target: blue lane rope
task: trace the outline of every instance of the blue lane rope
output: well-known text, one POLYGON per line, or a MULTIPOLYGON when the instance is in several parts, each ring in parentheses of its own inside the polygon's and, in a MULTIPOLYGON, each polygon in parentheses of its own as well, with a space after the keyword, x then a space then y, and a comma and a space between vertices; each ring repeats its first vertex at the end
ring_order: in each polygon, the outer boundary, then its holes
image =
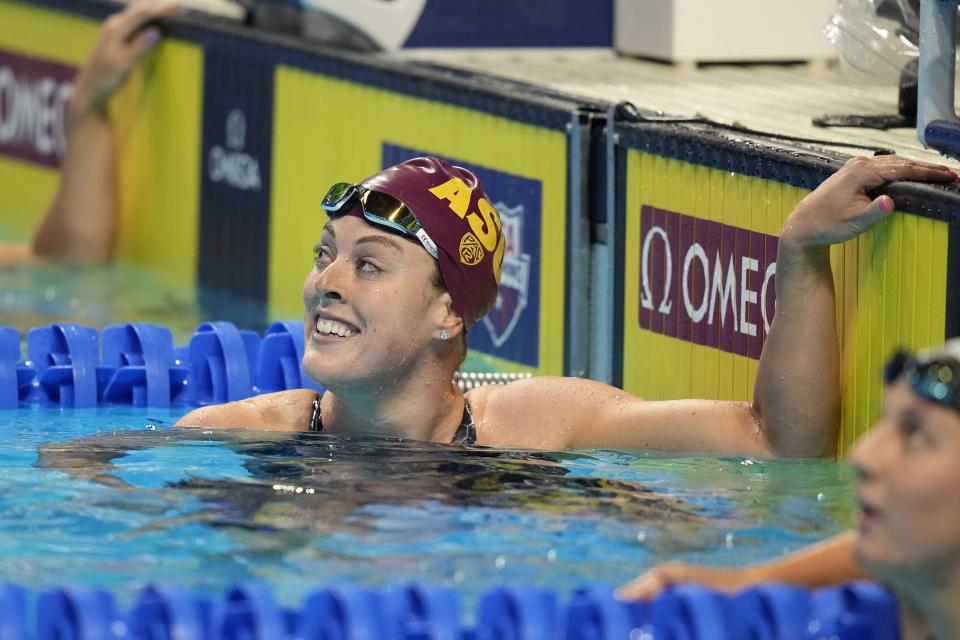
POLYGON ((234 585, 215 600, 176 586, 147 586, 137 594, 130 609, 122 610, 108 591, 80 587, 50 588, 32 599, 23 587, 12 585, 0 587, 0 640, 577 640, 713 640, 736 639, 765 640, 814 640, 831 638, 849 640, 893 640, 899 636, 895 600, 886 592, 871 583, 856 583, 810 592, 795 587, 767 584, 731 596, 689 585, 670 588, 650 603, 624 603, 615 599, 609 586, 589 584, 578 588, 565 606, 553 590, 529 585, 502 586, 487 591, 480 599, 471 626, 465 626, 456 593, 449 588, 419 583, 386 591, 348 584, 310 592, 298 609, 280 607, 266 584, 253 582, 234 585))
POLYGON ((262 337, 255 332, 239 330, 230 322, 201 323, 186 347, 174 347, 170 329, 152 324, 136 323, 107 327, 99 334, 96 329, 70 324, 58 324, 34 328, 28 332, 26 358, 21 354, 19 333, 10 327, 0 327, 0 409, 11 409, 26 404, 65 408, 85 408, 101 406, 129 406, 159 408, 216 404, 245 398, 261 393, 300 388, 321 389, 301 370, 304 342, 302 322, 277 322, 270 326, 262 337))
MULTIPOLYGON (((261 337, 256 332, 239 330, 230 321, 202 322, 185 347, 174 347, 170 329, 144 322, 105 327, 101 335, 93 328, 70 324, 58 324, 30 329, 27 336, 27 357, 22 357, 18 330, 0 326, 0 409, 10 409, 29 404, 63 408, 87 408, 101 406, 127 406, 160 408, 202 406, 243 399, 257 394, 304 388, 323 390, 300 369, 304 350, 303 323, 299 321, 274 322, 261 337)), ((505 384, 531 375, 527 373, 457 373, 454 380, 464 392, 483 384, 505 384)))

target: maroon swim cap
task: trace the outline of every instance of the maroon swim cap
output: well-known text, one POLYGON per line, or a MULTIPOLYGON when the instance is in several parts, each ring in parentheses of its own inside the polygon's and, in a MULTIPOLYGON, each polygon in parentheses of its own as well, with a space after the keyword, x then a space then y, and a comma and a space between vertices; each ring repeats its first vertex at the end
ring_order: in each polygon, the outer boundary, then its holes
POLYGON ((368 189, 389 194, 402 202, 412 211, 437 247, 440 271, 454 307, 468 328, 485 315, 496 301, 505 245, 499 214, 486 196, 475 174, 464 168, 451 165, 435 157, 418 157, 390 167, 364 180, 361 184, 368 189))

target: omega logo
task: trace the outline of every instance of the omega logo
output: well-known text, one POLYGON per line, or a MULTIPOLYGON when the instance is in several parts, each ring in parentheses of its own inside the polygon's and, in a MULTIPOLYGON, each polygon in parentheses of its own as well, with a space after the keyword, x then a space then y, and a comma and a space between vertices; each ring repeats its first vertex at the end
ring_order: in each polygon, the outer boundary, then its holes
POLYGON ((642 328, 743 355, 758 357, 764 337, 769 330, 775 307, 776 237, 660 209, 644 206, 641 211, 641 227, 639 289, 639 323, 642 328))
POLYGON ((262 191, 262 185, 259 161, 243 151, 246 142, 247 126, 245 113, 241 109, 235 108, 228 113, 225 124, 225 135, 226 149, 219 145, 212 146, 208 159, 208 171, 211 181, 218 183, 222 182, 234 188, 245 191, 262 191))

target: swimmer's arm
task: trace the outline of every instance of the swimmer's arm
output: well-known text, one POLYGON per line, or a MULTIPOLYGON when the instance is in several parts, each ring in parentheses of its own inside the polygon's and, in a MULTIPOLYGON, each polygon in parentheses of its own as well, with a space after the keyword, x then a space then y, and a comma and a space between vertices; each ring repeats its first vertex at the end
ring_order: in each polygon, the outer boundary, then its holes
POLYGON ((121 488, 125 488, 130 485, 111 473, 115 470, 113 463, 115 459, 124 457, 132 450, 142 448, 126 443, 121 443, 116 434, 110 433, 66 442, 44 443, 37 447, 37 467, 58 470, 74 478, 96 482, 100 484, 121 488))
POLYGON ((608 448, 686 453, 769 456, 773 454, 762 432, 758 418, 748 403, 701 400, 647 401, 600 382, 575 378, 536 377, 500 387, 482 387, 470 392, 469 397, 481 412, 480 424, 481 444, 505 444, 551 450, 569 449, 608 448))
POLYGON ((830 262, 830 246, 804 246, 784 235, 779 244, 776 281, 777 301, 776 312, 758 365, 752 408, 773 451, 784 457, 829 457, 835 454, 840 418, 840 355, 836 324, 835 290, 830 262))
POLYGON ((744 567, 711 567, 673 563, 655 567, 618 591, 618 597, 628 600, 651 599, 670 586, 685 583, 695 583, 710 588, 733 593, 762 582, 776 582, 814 589, 871 577, 855 562, 856 531, 848 531, 770 562, 744 567))
MULTIPOLYGON (((181 442, 194 442, 198 440, 214 440, 229 443, 243 441, 247 434, 237 431, 206 431, 200 434, 194 429, 167 428, 155 430, 132 430, 110 431, 68 441, 44 443, 37 447, 38 459, 36 465, 41 468, 59 470, 74 478, 87 480, 118 488, 129 488, 129 484, 115 475, 116 469, 114 462, 136 451, 181 442)), ((261 432, 250 435, 258 440, 263 440, 266 436, 261 432)))
POLYGON ((116 238, 117 204, 117 190, 113 133, 105 113, 72 110, 72 114, 68 115, 68 149, 63 159, 59 186, 52 202, 36 233, 30 248, 31 258, 44 258, 79 264, 103 264, 112 258, 116 238))
POLYGON ((31 263, 34 259, 32 248, 28 245, 24 244, 6 243, 0 243, 0 267, 31 263))
POLYGON ((107 109, 108 100, 123 83, 133 68, 159 41, 160 31, 152 25, 157 20, 174 15, 178 9, 174 4, 149 0, 136 3, 107 19, 86 61, 78 73, 66 113, 67 150, 62 162, 59 185, 54 198, 34 237, 27 259, 51 259, 80 264, 102 264, 112 259, 117 236, 118 201, 114 137, 107 109))
POLYGON ((165 429, 160 431, 148 430, 134 430, 110 431, 67 441, 44 443, 37 447, 38 459, 36 465, 41 468, 60 470, 77 479, 87 480, 110 486, 121 488, 130 487, 127 483, 112 473, 116 470, 114 461, 127 456, 132 452, 181 440, 192 440, 196 438, 194 433, 165 429))
POLYGON ((779 455, 790 457, 827 457, 835 455, 841 408, 840 385, 840 355, 836 324, 835 292, 830 261, 830 246, 855 238, 891 212, 895 205, 889 196, 871 197, 867 192, 894 180, 954 181, 957 175, 945 167, 912 161, 895 156, 854 158, 800 202, 785 222, 780 236, 776 280, 777 303, 775 315, 760 361, 755 385, 753 409, 772 450, 779 455))
POLYGON ((244 400, 202 407, 189 412, 176 423, 174 427, 223 428, 244 428, 262 430, 287 431, 307 431, 312 411, 312 404, 316 394, 315 390, 299 389, 259 395, 244 400))

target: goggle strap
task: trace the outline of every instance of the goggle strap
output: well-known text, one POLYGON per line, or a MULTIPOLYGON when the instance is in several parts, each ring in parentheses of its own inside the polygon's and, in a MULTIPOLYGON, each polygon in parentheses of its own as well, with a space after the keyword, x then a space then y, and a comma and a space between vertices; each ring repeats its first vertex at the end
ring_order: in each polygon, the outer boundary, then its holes
POLYGON ((427 233, 421 226, 416 232, 416 236, 434 259, 439 259, 437 246, 436 245, 427 233))

